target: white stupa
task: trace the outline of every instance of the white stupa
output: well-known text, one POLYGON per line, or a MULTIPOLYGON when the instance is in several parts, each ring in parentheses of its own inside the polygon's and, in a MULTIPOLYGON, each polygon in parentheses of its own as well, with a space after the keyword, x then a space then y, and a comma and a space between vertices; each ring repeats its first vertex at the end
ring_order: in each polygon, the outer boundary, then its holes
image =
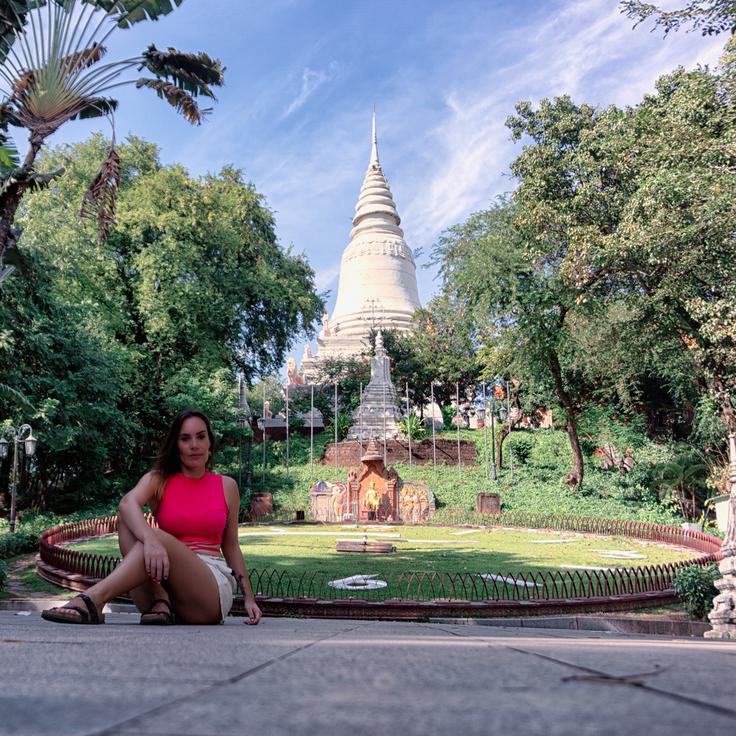
POLYGON ((416 277, 416 266, 412 252, 405 241, 400 218, 378 157, 375 112, 373 116, 371 156, 355 209, 349 243, 342 255, 336 304, 331 318, 324 316, 322 332, 317 340, 317 355, 302 360, 301 374, 309 377, 315 374, 318 362, 326 358, 353 357, 372 351, 368 339, 371 328, 387 330, 408 331, 415 310, 420 307, 416 277))

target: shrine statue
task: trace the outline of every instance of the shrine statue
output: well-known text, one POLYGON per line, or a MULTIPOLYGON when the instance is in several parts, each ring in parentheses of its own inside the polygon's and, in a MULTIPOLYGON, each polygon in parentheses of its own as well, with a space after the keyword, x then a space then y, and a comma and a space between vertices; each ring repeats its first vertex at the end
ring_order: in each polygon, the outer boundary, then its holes
POLYGON ((323 329, 322 330, 322 337, 330 337, 329 317, 327 312, 324 312, 322 318, 323 329))
POLYGON ((308 360, 313 358, 311 347, 307 344, 305 344, 303 353, 303 357, 302 360, 308 360))
POLYGON ((340 485, 334 484, 332 491, 332 497, 333 515, 335 521, 341 521, 345 512, 345 504, 347 492, 346 488, 340 485))
POLYGON ((421 521, 425 520, 428 516, 429 508, 429 499, 426 491, 420 490, 417 495, 418 495, 418 504, 417 502, 419 520, 421 521))
POLYGON ((364 499, 364 504, 368 512, 368 516, 369 520, 375 520, 377 511, 380 506, 380 497, 375 485, 375 480, 371 480, 368 490, 366 492, 364 499))
POLYGON ((273 415, 270 409, 270 401, 266 400, 263 405, 263 418, 266 419, 271 419, 273 415))
POLYGON ((415 498, 413 493, 408 488, 402 490, 400 501, 401 513, 401 520, 407 523, 411 523, 412 521, 415 503, 415 498))
POLYGON ((304 380, 298 373, 295 359, 290 356, 287 362, 287 382, 289 386, 298 385, 304 385, 304 380))
POLYGON ((722 550, 736 551, 736 493, 733 488, 730 492, 727 525, 726 532, 722 546, 722 550))

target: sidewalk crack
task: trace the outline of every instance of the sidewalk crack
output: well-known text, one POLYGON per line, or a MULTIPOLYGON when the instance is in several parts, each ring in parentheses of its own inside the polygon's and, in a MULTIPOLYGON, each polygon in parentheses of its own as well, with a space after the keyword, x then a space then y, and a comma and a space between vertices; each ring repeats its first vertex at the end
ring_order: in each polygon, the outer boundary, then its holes
POLYGON ((157 706, 107 727, 89 733, 88 736, 109 736, 124 729, 136 726, 142 719, 161 714, 167 710, 183 702, 188 701, 206 694, 220 687, 236 683, 256 674, 273 665, 283 661, 318 644, 338 636, 355 630, 358 626, 354 625, 328 635, 321 637, 264 662, 236 675, 214 682, 207 686, 157 706))

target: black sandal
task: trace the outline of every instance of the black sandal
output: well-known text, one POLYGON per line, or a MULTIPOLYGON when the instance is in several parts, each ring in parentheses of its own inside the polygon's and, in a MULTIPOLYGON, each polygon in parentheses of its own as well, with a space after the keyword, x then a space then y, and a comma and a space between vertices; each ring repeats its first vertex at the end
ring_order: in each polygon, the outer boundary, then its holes
POLYGON ((105 624, 105 616, 99 612, 97 607, 90 597, 83 593, 81 593, 76 596, 82 600, 86 608, 79 606, 68 606, 58 607, 42 611, 41 616, 46 620, 61 623, 92 625, 105 624), (62 611, 75 611, 80 615, 65 615, 62 611))
POLYGON ((142 614, 140 620, 140 625, 159 625, 157 626, 171 625, 175 623, 175 617, 171 603, 168 599, 158 598, 153 600, 148 611, 142 614), (167 605, 168 611, 153 611, 153 609, 159 602, 167 605))

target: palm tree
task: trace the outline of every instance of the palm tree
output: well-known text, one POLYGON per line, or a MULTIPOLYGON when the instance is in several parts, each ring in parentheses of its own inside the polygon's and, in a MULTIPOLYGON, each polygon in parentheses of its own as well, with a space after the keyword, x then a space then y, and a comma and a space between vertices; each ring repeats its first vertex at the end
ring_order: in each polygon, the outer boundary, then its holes
POLYGON ((653 482, 654 487, 659 493, 661 500, 671 499, 679 505, 683 517, 687 520, 694 520, 697 513, 699 502, 702 506, 704 501, 702 494, 708 471, 708 467, 693 456, 685 455, 673 461, 662 463, 655 467, 653 482))
MULTIPOLYGON (((184 0, 3 0, 0 4, 0 90, 4 98, 0 106, 0 285, 13 269, 3 266, 3 256, 17 245, 20 231, 13 227, 16 211, 25 192, 47 185, 60 171, 40 172, 35 169, 36 157, 47 138, 69 120, 105 116, 111 120, 118 102, 108 94, 117 87, 128 84, 153 90, 193 124, 200 124, 209 110, 200 108, 194 98, 202 96, 215 100, 212 88, 224 84, 222 63, 204 53, 185 53, 172 48, 162 51, 151 45, 137 57, 103 62, 106 52, 105 43, 112 34, 141 21, 154 20, 173 11, 184 0), (27 129, 29 146, 22 163, 9 135, 9 126, 27 129), (141 77, 137 74, 144 69, 153 75, 141 77)), ((115 148, 114 138, 99 172, 84 195, 81 215, 97 218, 101 240, 105 239, 113 222, 117 189, 120 182, 120 160, 115 148)))

